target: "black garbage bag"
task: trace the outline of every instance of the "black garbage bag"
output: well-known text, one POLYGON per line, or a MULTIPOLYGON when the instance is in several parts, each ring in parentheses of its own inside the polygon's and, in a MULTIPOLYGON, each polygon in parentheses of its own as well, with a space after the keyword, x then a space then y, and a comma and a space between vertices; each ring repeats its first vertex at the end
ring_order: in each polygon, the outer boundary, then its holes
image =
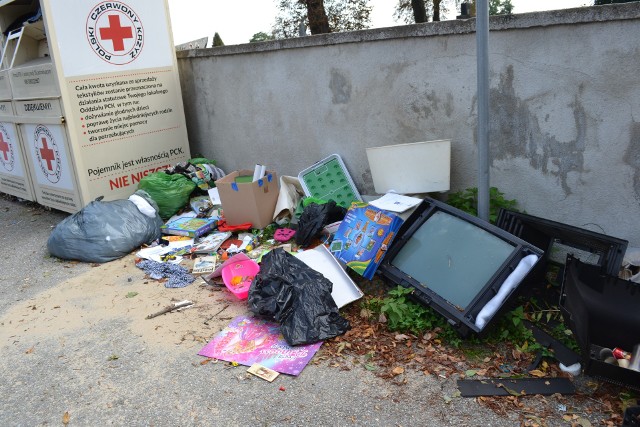
POLYGON ((48 250, 52 255, 63 259, 102 263, 123 257, 144 243, 148 243, 159 238, 161 234, 160 227, 164 224, 158 214, 158 206, 146 192, 139 190, 134 194, 139 196, 147 202, 147 214, 142 213, 136 204, 130 200, 118 200, 105 202, 98 200, 91 202, 80 211, 66 218, 55 227, 50 236, 47 243, 48 250))
POLYGON ((298 245, 305 247, 312 243, 313 238, 319 235, 323 228, 327 225, 344 219, 347 211, 344 207, 337 205, 335 201, 331 200, 324 204, 310 203, 303 211, 298 221, 298 227, 295 238, 298 245))
POLYGON ((262 258, 260 271, 254 280, 249 290, 248 302, 250 310, 255 314, 274 320, 280 324, 282 334, 289 345, 309 344, 328 339, 345 333, 350 327, 349 321, 341 316, 331 294, 333 284, 320 273, 312 269, 294 256, 279 248, 268 253, 262 258))

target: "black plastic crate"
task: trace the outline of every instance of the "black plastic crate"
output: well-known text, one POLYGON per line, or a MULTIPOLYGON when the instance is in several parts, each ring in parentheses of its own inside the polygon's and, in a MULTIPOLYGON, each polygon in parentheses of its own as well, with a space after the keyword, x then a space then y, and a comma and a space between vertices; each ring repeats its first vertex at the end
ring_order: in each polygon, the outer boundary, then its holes
POLYGON ((533 245, 501 229, 442 202, 427 198, 415 210, 399 230, 378 271, 391 282, 414 290, 413 297, 419 302, 432 308, 447 318, 450 324, 464 337, 471 333, 483 334, 494 320, 507 310, 522 287, 526 286, 528 274, 535 270, 544 252, 533 245), (499 292, 504 282, 527 255, 534 255, 539 259, 533 263, 533 269, 509 291, 488 319, 481 327, 475 323, 481 311, 499 292))
POLYGON ((600 357, 602 348, 612 349, 617 347, 629 351, 640 341, 640 284, 603 274, 598 266, 584 263, 570 255, 567 259, 563 280, 560 304, 561 311, 566 323, 573 332, 581 351, 585 374, 620 385, 625 385, 640 391, 640 372, 605 363, 600 357))

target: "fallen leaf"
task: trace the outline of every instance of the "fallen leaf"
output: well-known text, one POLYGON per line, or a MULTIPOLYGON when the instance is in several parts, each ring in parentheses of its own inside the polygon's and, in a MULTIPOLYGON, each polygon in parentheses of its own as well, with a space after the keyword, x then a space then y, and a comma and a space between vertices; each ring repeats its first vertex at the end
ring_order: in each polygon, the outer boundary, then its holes
POLYGON ((114 354, 113 354, 108 357, 108 361, 114 361, 119 359, 119 356, 118 356, 114 354))
POLYGON ((65 426, 70 422, 70 415, 68 411, 67 411, 63 414, 62 421, 65 426))
POLYGON ((398 334, 396 335, 395 336, 395 340, 400 341, 406 340, 410 337, 405 334, 398 334))
POLYGON ((590 421, 585 418, 581 418, 583 417, 579 418, 578 417, 577 423, 582 427, 592 427, 592 425, 590 421))
POLYGON ((25 352, 27 354, 32 354, 35 348, 36 347, 32 347, 25 352))
POLYGON ((200 362, 200 365, 205 365, 212 361, 212 359, 210 358, 208 358, 200 362))
POLYGON ((465 372, 465 376, 468 377, 472 377, 476 375, 478 371, 470 369, 465 372))
POLYGON ((366 363, 365 365, 364 363, 364 368, 367 370, 371 371, 375 371, 377 368, 376 366, 370 363, 366 363))
POLYGON ((533 371, 529 371, 529 374, 533 376, 541 378, 546 376, 546 374, 540 370, 531 370, 533 371))
POLYGON ((138 295, 138 293, 136 292, 128 292, 126 296, 126 298, 132 298, 138 295))
POLYGON ((404 368, 400 367, 397 367, 393 369, 392 372, 394 375, 399 375, 404 373, 405 372, 404 368))

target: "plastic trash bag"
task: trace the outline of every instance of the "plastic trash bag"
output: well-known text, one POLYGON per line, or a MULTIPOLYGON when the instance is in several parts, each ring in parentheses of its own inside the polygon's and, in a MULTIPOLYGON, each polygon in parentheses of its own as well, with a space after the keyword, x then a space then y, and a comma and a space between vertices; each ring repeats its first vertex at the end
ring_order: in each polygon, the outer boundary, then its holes
POLYGON ((182 175, 178 174, 174 174, 170 175, 164 172, 155 172, 141 179, 138 185, 139 189, 146 191, 157 204, 159 208, 159 214, 162 219, 169 219, 187 204, 192 191, 196 188, 196 184, 182 175))
POLYGON ((298 229, 296 235, 296 243, 303 247, 307 246, 312 242, 314 237, 318 236, 326 225, 343 220, 347 212, 346 208, 337 205, 335 201, 331 200, 324 204, 320 204, 312 203, 305 207, 303 212, 298 221, 298 229))
POLYGON ((306 264, 279 247, 263 256, 260 271, 250 286, 248 298, 249 308, 254 314, 266 317, 279 323, 282 334, 289 345, 297 345, 314 343, 344 334, 350 327, 349 321, 341 316, 331 294, 333 284, 320 273, 310 268, 306 264))
MULTIPOLYGON (((78 212, 66 218, 55 227, 48 240, 47 247, 51 255, 64 259, 103 263, 120 258, 130 253, 133 249, 157 239, 161 236, 160 227, 164 223, 157 214, 153 219, 141 212, 134 202, 127 200, 120 200, 105 202, 97 200, 90 203, 78 212)), ((135 193, 146 199, 149 204, 157 210, 157 205, 143 190, 135 193)))

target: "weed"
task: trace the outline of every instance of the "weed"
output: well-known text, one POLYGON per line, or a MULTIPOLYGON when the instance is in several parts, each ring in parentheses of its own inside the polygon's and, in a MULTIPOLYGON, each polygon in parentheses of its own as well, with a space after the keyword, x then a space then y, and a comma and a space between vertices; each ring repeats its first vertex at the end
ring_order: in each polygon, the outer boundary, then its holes
MULTIPOLYGON (((475 187, 448 194, 447 204, 464 211, 472 215, 477 216, 478 200, 478 189, 475 187)), ((491 223, 495 224, 500 209, 504 208, 512 210, 516 210, 517 200, 510 200, 505 198, 503 193, 499 191, 496 187, 490 187, 490 194, 489 219, 491 223)))
POLYGON ((363 303, 363 308, 375 314, 382 314, 386 320, 388 328, 393 331, 409 331, 415 334, 421 334, 429 330, 440 329, 439 336, 442 340, 455 347, 459 347, 462 342, 461 338, 457 333, 446 321, 443 317, 432 309, 411 301, 410 296, 413 292, 413 290, 398 285, 396 288, 389 290, 386 297, 382 298, 375 297, 367 300, 363 303))

